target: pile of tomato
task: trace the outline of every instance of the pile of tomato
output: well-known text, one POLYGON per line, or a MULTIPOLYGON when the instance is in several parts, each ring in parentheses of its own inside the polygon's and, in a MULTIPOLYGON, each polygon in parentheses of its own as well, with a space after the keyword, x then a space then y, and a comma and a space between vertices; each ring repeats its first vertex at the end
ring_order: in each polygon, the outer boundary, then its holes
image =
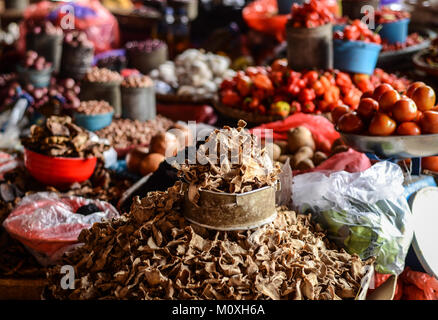
POLYGON ((405 135, 438 134, 438 107, 435 107, 436 97, 434 90, 422 82, 413 82, 405 92, 401 93, 388 84, 379 85, 373 92, 368 92, 363 95, 356 111, 352 111, 345 107, 339 106, 332 111, 332 117, 338 128, 342 133, 367 134, 375 136, 405 135))
POLYGON ((311 0, 310 2, 305 2, 304 4, 300 5, 296 3, 293 4, 291 14, 291 22, 293 27, 302 28, 313 28, 324 25, 328 23, 334 22, 335 16, 324 2, 315 0, 311 0))
POLYGON ((355 110, 359 104, 363 92, 371 91, 378 85, 382 83, 389 83, 401 90, 406 90, 406 80, 400 79, 394 75, 390 75, 377 68, 374 75, 357 74, 353 75, 335 70, 327 71, 316 71, 298 72, 288 69, 287 59, 277 59, 270 67, 249 67, 244 71, 239 71, 233 79, 222 81, 219 94, 221 103, 225 106, 263 115, 278 115, 284 117, 299 112, 317 114, 328 113, 338 106, 347 105, 351 110, 355 110))
POLYGON ((351 41, 360 41, 372 43, 381 44, 382 42, 381 38, 379 34, 375 33, 368 28, 368 26, 359 20, 354 20, 351 24, 346 26, 343 31, 336 31, 334 34, 334 39, 337 39, 351 41))
POLYGON ((388 43, 387 41, 383 41, 382 44, 382 50, 383 52, 388 51, 394 51, 417 45, 421 43, 425 40, 422 36, 417 33, 413 33, 409 35, 408 35, 406 40, 403 44, 398 42, 393 44, 388 43))
POLYGON ((381 24, 386 23, 393 22, 405 19, 410 18, 410 13, 406 11, 393 10, 387 7, 383 7, 383 8, 375 13, 375 16, 376 24, 381 24))

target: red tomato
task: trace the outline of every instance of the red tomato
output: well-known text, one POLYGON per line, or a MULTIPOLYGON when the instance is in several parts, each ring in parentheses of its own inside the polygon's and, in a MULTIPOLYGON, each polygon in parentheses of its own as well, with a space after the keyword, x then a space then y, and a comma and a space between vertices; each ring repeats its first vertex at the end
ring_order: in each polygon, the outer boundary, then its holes
POLYGON ((361 97, 361 99, 368 98, 373 98, 373 91, 367 91, 363 93, 361 97))
POLYGON ((377 101, 379 101, 381 96, 387 91, 393 90, 393 87, 390 85, 386 83, 384 83, 375 88, 375 89, 373 93, 373 98, 377 101))
POLYGON ((381 95, 381 96, 379 100, 379 108, 384 112, 388 113, 392 112, 392 109, 396 102, 401 98, 399 93, 395 90, 390 90, 385 92, 381 95))
POLYGON ((237 85, 236 84, 237 89, 241 96, 245 97, 246 96, 250 94, 251 90, 251 78, 245 75, 240 75, 242 76, 237 77, 236 81, 237 85))
POLYGON ((412 99, 406 98, 402 98, 395 103, 392 109, 393 118, 397 121, 400 122, 404 122, 411 121, 415 119, 417 115, 417 107, 412 99))
POLYGON ((422 130, 423 133, 429 134, 433 134, 438 133, 438 112, 434 111, 427 111, 423 113, 423 116, 420 121, 420 126, 422 130))
POLYGON ((374 115, 379 109, 379 105, 377 101, 371 98, 365 98, 360 101, 357 111, 358 115, 364 119, 365 121, 371 120, 374 115))
POLYGON ((315 71, 309 71, 303 75, 303 77, 309 84, 313 84, 314 82, 318 80, 318 73, 315 71))
POLYGON ((422 112, 418 110, 417 109, 417 114, 414 120, 412 121, 417 122, 419 122, 421 119, 423 115, 423 112, 422 112))
POLYGON ((413 93, 417 88, 422 86, 426 86, 427 85, 423 82, 422 82, 418 81, 420 82, 415 82, 411 84, 408 88, 406 92, 406 95, 411 98, 413 93))
POLYGON ((438 156, 435 156, 431 157, 426 157, 422 158, 421 165, 422 163, 422 168, 428 170, 435 172, 438 172, 438 156))
POLYGON ((383 113, 377 113, 373 118, 371 121, 369 128, 369 132, 371 135, 378 136, 387 136, 391 135, 395 132, 396 128, 396 122, 391 118, 387 115, 383 113))
POLYGON ((356 113, 357 112, 350 112, 345 114, 340 117, 338 122, 337 125, 340 131, 346 133, 359 133, 363 131, 364 127, 363 121, 361 119, 356 113))
POLYGON ((341 116, 349 112, 350 110, 350 108, 349 107, 345 105, 341 105, 334 108, 331 112, 332 119, 333 123, 337 123, 341 116))
POLYGON ((414 102, 415 102, 417 106, 420 111, 426 111, 431 109, 435 106, 436 96, 434 90, 429 86, 420 86, 414 90, 411 97, 414 102))
POLYGON ((421 130, 419 126, 416 123, 412 122, 404 122, 398 126, 397 130, 397 134, 400 135, 404 136, 407 135, 419 135, 421 134, 421 130))

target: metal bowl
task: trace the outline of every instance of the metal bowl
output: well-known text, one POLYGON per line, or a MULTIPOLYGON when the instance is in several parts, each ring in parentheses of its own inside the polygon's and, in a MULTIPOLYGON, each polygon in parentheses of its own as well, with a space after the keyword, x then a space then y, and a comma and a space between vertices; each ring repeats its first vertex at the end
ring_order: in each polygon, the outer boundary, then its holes
POLYGON ((242 194, 218 192, 203 190, 199 190, 200 196, 198 204, 192 203, 188 197, 188 190, 185 191, 184 210, 184 217, 190 222, 209 229, 224 231, 247 230, 256 228, 273 221, 277 215, 275 204, 275 194, 279 184, 275 186, 268 186, 248 192, 242 194))
POLYGON ((358 151, 366 153, 372 153, 376 155, 380 158, 413 158, 433 156, 438 155, 438 134, 426 134, 415 136, 369 136, 353 134, 340 133, 345 143, 358 151))

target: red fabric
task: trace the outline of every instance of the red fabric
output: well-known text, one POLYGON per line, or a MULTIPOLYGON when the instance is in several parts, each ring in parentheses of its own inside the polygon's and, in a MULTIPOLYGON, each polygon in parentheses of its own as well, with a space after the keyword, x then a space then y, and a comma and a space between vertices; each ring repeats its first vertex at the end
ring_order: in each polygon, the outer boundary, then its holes
MULTIPOLYGON (((438 300, 438 280, 435 278, 425 273, 413 271, 408 267, 406 267, 402 274, 398 278, 396 290, 393 300, 438 300)), ((391 276, 388 274, 383 274, 375 273, 375 288, 377 288, 385 282, 391 276)), ((373 290, 369 290, 370 294, 373 290)))
POLYGON ((327 119, 321 116, 306 114, 302 113, 298 113, 288 117, 286 119, 262 125, 251 130, 255 134, 260 135, 263 139, 268 133, 262 129, 273 129, 273 140, 287 140, 287 133, 289 129, 303 126, 307 128, 311 131, 316 144, 317 149, 329 153, 333 142, 339 138, 340 138, 340 134, 335 129, 333 124, 327 119))
POLYGON ((400 277, 405 285, 404 287, 402 299, 405 300, 438 300, 438 280, 435 278, 425 273, 413 271, 408 266, 401 275, 400 277))

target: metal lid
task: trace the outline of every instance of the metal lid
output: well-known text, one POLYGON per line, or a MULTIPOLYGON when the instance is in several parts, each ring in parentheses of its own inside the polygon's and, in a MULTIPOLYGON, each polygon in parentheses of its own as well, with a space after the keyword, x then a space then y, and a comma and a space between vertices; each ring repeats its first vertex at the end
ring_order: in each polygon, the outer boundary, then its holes
POLYGON ((428 187, 419 191, 414 195, 411 203, 411 207, 413 215, 414 236, 412 244, 416 255, 421 264, 426 272, 434 277, 438 278, 438 260, 437 249, 438 235, 437 231, 438 223, 438 187, 428 187))

